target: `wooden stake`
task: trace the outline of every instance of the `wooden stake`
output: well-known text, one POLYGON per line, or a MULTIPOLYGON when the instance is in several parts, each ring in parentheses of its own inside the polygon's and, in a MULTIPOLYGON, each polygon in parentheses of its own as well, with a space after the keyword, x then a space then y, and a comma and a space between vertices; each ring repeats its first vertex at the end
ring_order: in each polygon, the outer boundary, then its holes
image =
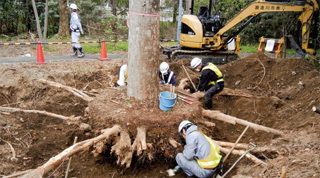
POLYGON ((177 90, 177 92, 187 96, 189 96, 193 98, 195 98, 195 97, 191 95, 177 90))
POLYGON ((189 79, 191 83, 195 90, 196 92, 197 90, 197 88, 195 86, 188 73, 183 64, 182 66, 184 70, 187 75, 187 76, 189 79))
MULTIPOLYGON (((66 172, 65 177, 66 178, 68 177, 68 173, 70 168, 72 157, 71 155, 69 161, 66 172)), ((76 136, 74 140, 73 145, 76 144, 78 137, 76 136)))
POLYGON ((223 160, 224 163, 225 161, 233 150, 234 150, 235 147, 238 143, 242 137, 249 127, 249 124, 242 133, 234 144, 230 151, 229 153, 228 151, 228 153, 223 160))

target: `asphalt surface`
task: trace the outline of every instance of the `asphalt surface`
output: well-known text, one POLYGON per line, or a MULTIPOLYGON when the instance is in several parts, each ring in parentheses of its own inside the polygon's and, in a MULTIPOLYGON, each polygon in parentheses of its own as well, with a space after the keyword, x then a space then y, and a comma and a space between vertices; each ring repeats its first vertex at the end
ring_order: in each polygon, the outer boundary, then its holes
MULTIPOLYGON (((86 54, 83 58, 79 58, 74 56, 67 55, 51 56, 44 56, 44 61, 47 63, 57 61, 77 60, 83 60, 81 59, 92 60, 96 60, 100 59, 100 54, 86 54)), ((37 56, 33 56, 31 57, 11 57, 1 58, 0 56, 0 64, 4 64, 21 63, 37 63, 37 56)), ((108 54, 107 57, 111 60, 122 59, 126 59, 127 58, 127 54, 108 54)), ((240 53, 239 55, 241 59, 242 58, 252 54, 253 53, 240 53)), ((265 54, 271 57, 275 57, 275 54, 271 53, 267 53, 265 54)), ((299 55, 288 55, 285 57, 299 57, 299 55)), ((167 58, 166 54, 165 56, 164 54, 164 58, 167 58)))
MULTIPOLYGON (((66 55, 52 56, 44 56, 44 60, 46 63, 49 62, 59 61, 76 60, 80 60, 84 59, 89 60, 96 60, 100 59, 100 54, 86 54, 83 58, 79 58, 75 56, 66 55)), ((30 57, 12 57, 0 58, 0 64, 4 64, 21 63, 33 63, 31 62, 37 63, 37 56, 34 56, 30 57)), ((108 54, 107 56, 110 60, 127 58, 127 54, 108 54)), ((40 60, 39 62, 41 62, 40 60)))

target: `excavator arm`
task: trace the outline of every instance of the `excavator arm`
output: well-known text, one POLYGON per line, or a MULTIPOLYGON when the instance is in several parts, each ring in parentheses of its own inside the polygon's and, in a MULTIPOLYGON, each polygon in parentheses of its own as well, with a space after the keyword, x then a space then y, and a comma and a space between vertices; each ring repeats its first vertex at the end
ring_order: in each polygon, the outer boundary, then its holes
POLYGON ((311 26, 311 22, 315 11, 319 11, 319 5, 317 0, 296 1, 296 4, 291 3, 275 2, 268 1, 262 0, 257 0, 249 5, 237 15, 223 26, 213 37, 212 45, 210 50, 218 50, 224 45, 231 39, 241 32, 242 29, 256 16, 261 13, 270 12, 302 12, 298 20, 302 23, 302 42, 301 47, 305 52, 310 54, 315 55, 315 51, 308 47, 309 41, 309 37, 311 26), (250 19, 239 27, 239 29, 226 38, 221 38, 226 32, 247 18, 250 17, 250 19))

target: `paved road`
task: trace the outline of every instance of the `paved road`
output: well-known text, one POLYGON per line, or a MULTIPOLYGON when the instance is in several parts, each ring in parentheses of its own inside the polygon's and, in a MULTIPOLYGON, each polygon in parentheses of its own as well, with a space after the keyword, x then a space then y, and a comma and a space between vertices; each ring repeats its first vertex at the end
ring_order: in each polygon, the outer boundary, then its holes
MULTIPOLYGON (((46 62, 60 61, 85 59, 88 60, 96 60, 100 58, 100 54, 87 54, 82 58, 72 57, 68 55, 56 56, 44 56, 45 63, 46 62)), ((26 63, 37 62, 37 58, 36 56, 34 57, 12 57, 0 58, 0 64, 4 64, 19 63, 26 63)), ((120 59, 127 58, 127 54, 108 54, 108 59, 120 59)))
MULTIPOLYGON (((83 59, 90 60, 96 60, 100 58, 100 54, 86 54, 85 57, 82 58, 72 57, 68 55, 56 56, 44 56, 45 63, 46 62, 60 61, 73 60, 79 60, 83 59)), ((36 56, 34 57, 11 57, 1 58, 0 56, 0 64, 4 64, 21 63, 28 63, 37 62, 37 58, 36 56)), ((108 59, 112 60, 119 59, 125 59, 127 58, 127 54, 108 54, 108 59)), ((242 58, 247 56, 251 54, 252 53, 241 53, 238 55, 242 58)), ((275 57, 275 54, 267 53, 267 55, 271 57, 275 57)), ((287 55, 287 57, 299 57, 299 55, 287 55)), ((164 58, 167 58, 166 54, 165 56, 164 54, 164 58)))

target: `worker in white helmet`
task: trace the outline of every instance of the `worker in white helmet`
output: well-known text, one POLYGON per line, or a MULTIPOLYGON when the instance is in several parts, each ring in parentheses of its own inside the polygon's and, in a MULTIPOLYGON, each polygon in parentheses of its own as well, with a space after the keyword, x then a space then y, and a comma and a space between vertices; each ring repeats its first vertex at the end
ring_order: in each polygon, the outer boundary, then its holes
POLYGON ((201 72, 200 81, 199 85, 198 86, 197 91, 205 91, 205 95, 204 96, 205 100, 205 104, 207 108, 208 109, 212 109, 212 97, 216 94, 223 90, 224 86, 224 79, 222 73, 217 66, 212 63, 203 64, 201 59, 197 57, 195 57, 191 62, 191 67, 196 70, 196 71, 201 72))
POLYGON ((118 79, 117 83, 119 86, 123 86, 127 85, 127 80, 126 82, 128 74, 128 69, 127 64, 123 64, 120 68, 119 75, 119 81, 118 79))
POLYGON ((70 9, 71 14, 70 21, 69 31, 71 32, 71 37, 73 49, 73 54, 70 56, 77 56, 80 58, 84 57, 84 52, 80 44, 78 44, 80 37, 80 33, 83 34, 84 34, 84 30, 83 32, 82 26, 80 22, 80 18, 76 11, 77 11, 77 8, 76 4, 72 3, 68 5, 70 9), (78 49, 80 53, 78 56, 78 49))
POLYGON ((173 86, 177 86, 176 85, 175 79, 174 72, 169 69, 169 64, 166 62, 162 62, 160 65, 159 74, 160 80, 159 84, 161 85, 165 85, 172 84, 173 86))
POLYGON ((185 120, 180 123, 178 130, 179 134, 185 139, 186 143, 184 147, 183 153, 178 153, 176 156, 176 161, 179 167, 190 177, 195 176, 203 178, 212 177, 215 173, 220 171, 219 166, 222 157, 220 154, 220 150, 211 138, 207 137, 206 135, 199 131, 198 132, 198 127, 188 120, 185 120))

